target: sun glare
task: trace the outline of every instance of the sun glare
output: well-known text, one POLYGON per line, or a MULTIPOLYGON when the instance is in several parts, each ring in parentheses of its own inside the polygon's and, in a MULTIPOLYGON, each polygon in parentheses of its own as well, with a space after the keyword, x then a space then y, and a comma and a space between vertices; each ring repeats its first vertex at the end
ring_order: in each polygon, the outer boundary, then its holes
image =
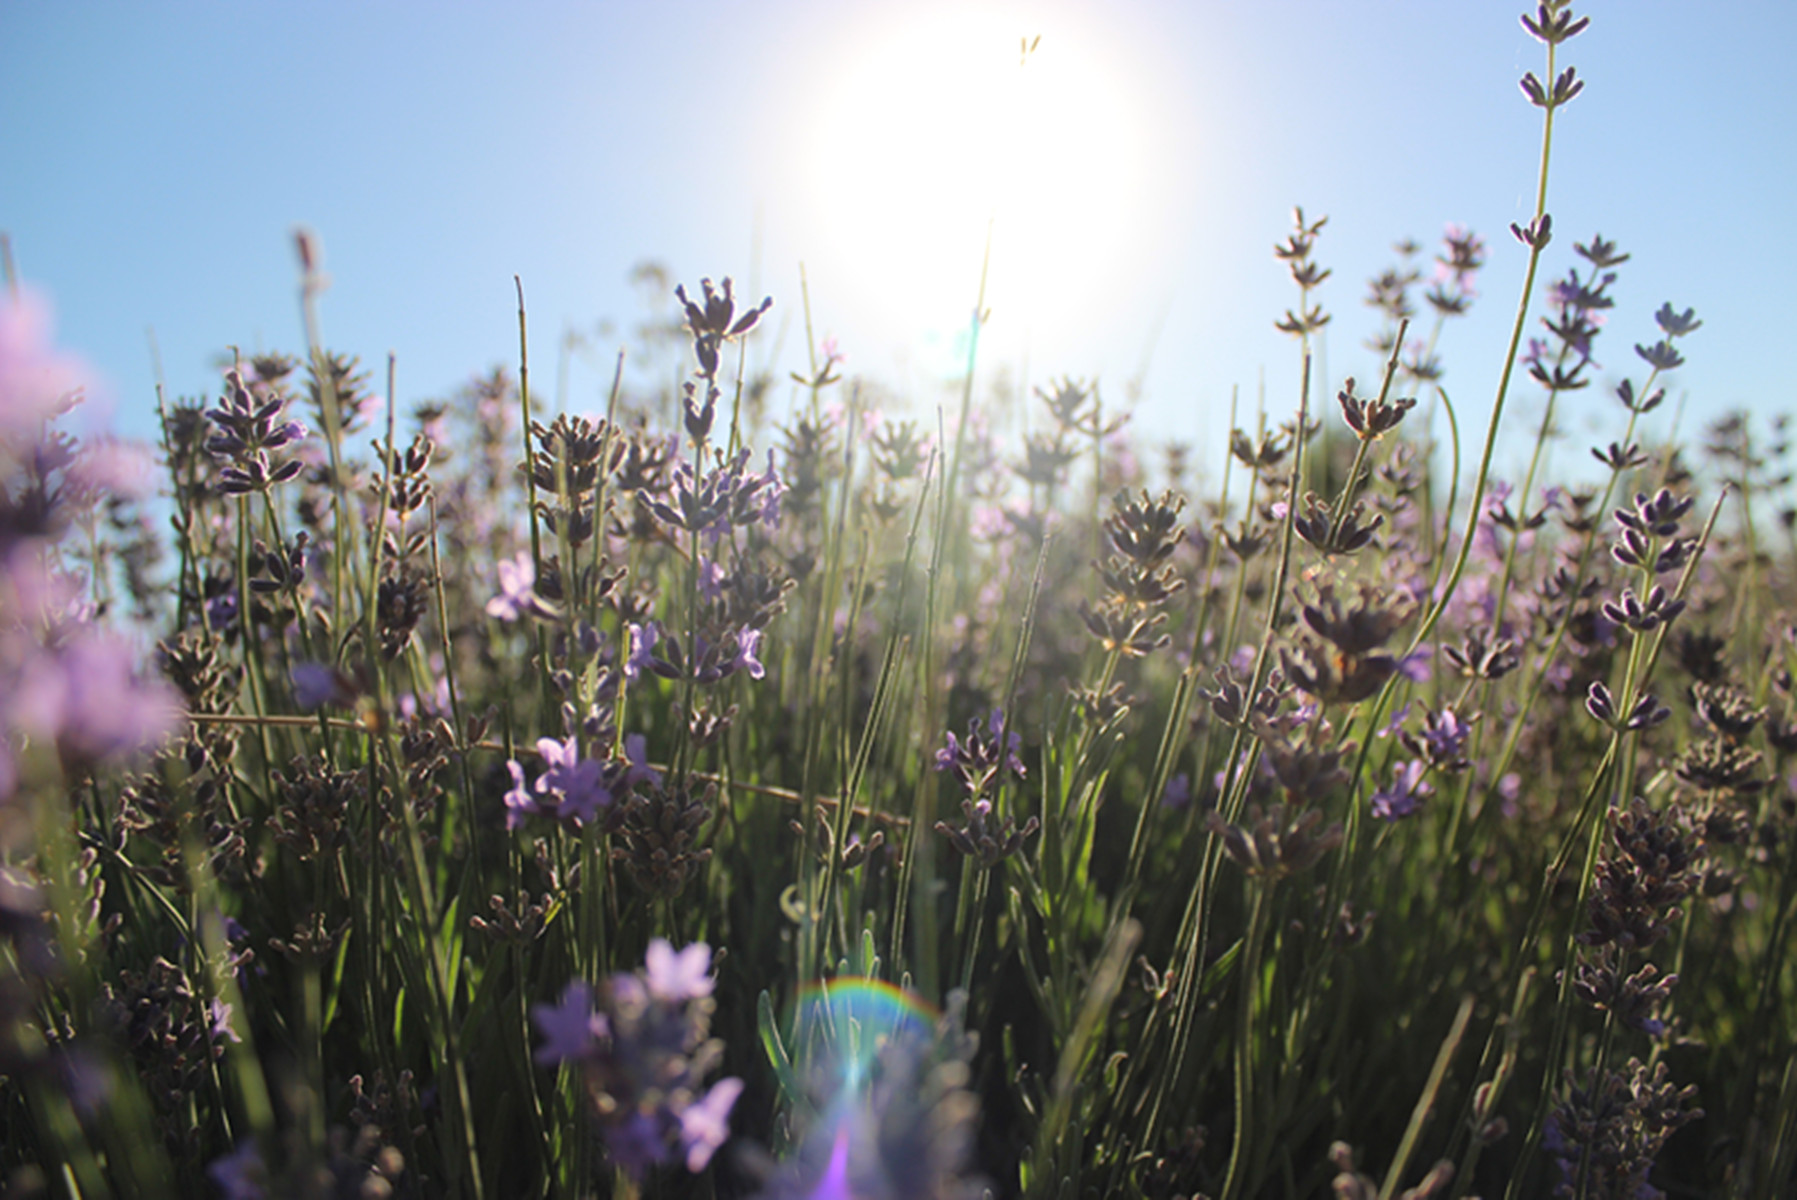
POLYGON ((960 330, 971 313, 990 229, 991 257, 987 302, 998 322, 1047 336, 1076 310, 1090 310, 1096 294, 1114 283, 1142 251, 1145 235, 1139 209, 1147 187, 1146 121, 1132 106, 1126 80, 1109 72, 1078 35, 1024 17, 960 8, 909 19, 901 26, 867 30, 837 59, 838 71, 819 99, 805 165, 818 217, 811 236, 871 315, 900 329, 960 330))

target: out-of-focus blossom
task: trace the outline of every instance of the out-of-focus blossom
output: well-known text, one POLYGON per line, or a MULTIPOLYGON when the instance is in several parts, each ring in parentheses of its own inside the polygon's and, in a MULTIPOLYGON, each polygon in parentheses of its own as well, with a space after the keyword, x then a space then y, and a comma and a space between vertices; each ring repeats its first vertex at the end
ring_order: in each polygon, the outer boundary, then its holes
POLYGON ((741 1078, 729 1077, 714 1084, 702 1100, 685 1108, 680 1114, 681 1140, 686 1153, 687 1170, 696 1173, 703 1170, 713 1155, 729 1138, 728 1116, 744 1087, 741 1078))
POLYGON ((606 1019, 595 1008, 593 988, 583 980, 574 980, 568 984, 559 1003, 555 1005, 538 1004, 531 1007, 532 1018, 545 1040, 533 1055, 539 1064, 555 1064, 584 1057, 607 1029, 606 1019))
POLYGON ((516 830, 522 826, 526 818, 541 811, 530 789, 523 767, 514 760, 508 760, 506 765, 513 780, 514 787, 504 794, 507 817, 507 830, 516 830))
POLYGON ((291 672, 296 706, 303 711, 312 711, 326 705, 343 706, 355 702, 355 685, 343 672, 326 664, 307 662, 301 662, 294 665, 291 672))
POLYGON ((11 726, 56 744, 66 755, 89 762, 121 758, 148 748, 175 729, 183 717, 176 693, 161 681, 143 678, 136 670, 132 645, 119 635, 92 630, 54 649, 42 648, 27 652, 22 662, 0 659, 0 707, 11 726))
POLYGON ((207 1176, 222 1192, 223 1200, 266 1200, 268 1176, 267 1169, 253 1140, 245 1140, 230 1154, 215 1160, 207 1166, 207 1176))
POLYGON ((511 559, 499 561, 495 566, 501 591, 486 602, 485 610, 488 615, 507 622, 517 621, 527 616, 547 618, 553 615, 553 611, 537 594, 534 588, 535 578, 535 565, 528 553, 520 552, 511 559))
POLYGON ((563 742, 548 737, 538 740, 537 748, 546 765, 543 774, 536 780, 535 789, 538 794, 559 793, 560 800, 557 815, 565 819, 574 819, 583 824, 590 823, 596 818, 599 809, 610 805, 611 797, 603 782, 603 770, 599 761, 581 758, 577 742, 572 737, 563 742))
POLYGON ((1422 802, 1433 790, 1422 778, 1429 764, 1421 760, 1412 760, 1398 767, 1389 785, 1375 792, 1371 799, 1372 815, 1382 820, 1393 821, 1412 815, 1420 808, 1422 802))
POLYGON ((652 941, 646 953, 645 978, 650 995, 655 999, 672 1003, 711 995, 716 980, 709 974, 711 953, 706 943, 694 943, 678 953, 666 939, 657 938, 652 941))
POLYGON ((89 373, 80 360, 52 349, 53 318, 47 302, 29 289, 21 289, 13 296, 0 296, 0 439, 12 449, 37 443, 43 431, 43 424, 71 406, 89 384, 89 373))

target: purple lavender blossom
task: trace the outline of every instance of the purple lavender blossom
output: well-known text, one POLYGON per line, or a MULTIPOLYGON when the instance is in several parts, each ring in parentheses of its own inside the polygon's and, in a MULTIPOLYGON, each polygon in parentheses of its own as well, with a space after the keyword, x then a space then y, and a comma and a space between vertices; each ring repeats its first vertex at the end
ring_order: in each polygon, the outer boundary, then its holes
POLYGON ((1191 804, 1192 798, 1191 780, 1188 773, 1182 772, 1177 774, 1168 782, 1161 799, 1162 806, 1176 811, 1185 809, 1191 804))
POLYGON ((781 519, 781 498, 789 487, 776 472, 773 449, 769 448, 767 454, 767 470, 760 478, 762 501, 756 516, 760 523, 770 528, 778 527, 781 519))
POLYGON ((726 578, 726 574, 721 565, 713 559, 702 555, 699 560, 698 584, 702 597, 709 602, 716 602, 722 597, 722 585, 726 578))
POLYGON ((505 793, 504 800, 507 812, 506 823, 508 831, 514 831, 522 826, 528 816, 535 815, 542 811, 530 790, 524 769, 516 760, 508 760, 506 765, 514 783, 514 787, 505 793))
POLYGON ((703 1170, 717 1149, 727 1141, 730 1133, 727 1117, 745 1086, 741 1078, 727 1077, 713 1085, 702 1100, 688 1106, 680 1114, 681 1140, 686 1153, 686 1167, 693 1174, 703 1170))
POLYGON ((77 503, 85 507, 109 496, 138 500, 152 492, 156 471, 155 460, 149 449, 142 444, 109 437, 87 440, 69 464, 64 476, 66 493, 77 503))
POLYGON ((744 670, 753 679, 759 680, 765 677, 765 667, 756 655, 763 635, 761 630, 749 628, 741 630, 737 635, 738 651, 729 671, 744 670))
POLYGON ((227 1039, 234 1043, 241 1043, 242 1039, 232 1026, 232 1019, 233 1006, 219 998, 213 998, 208 1007, 209 1036, 215 1042, 227 1039))
POLYGON ((534 785, 538 794, 559 793, 561 798, 556 814, 563 819, 573 819, 582 824, 591 823, 597 816, 598 810, 611 804, 611 797, 603 782, 603 769, 598 761, 581 758, 577 742, 573 737, 561 743, 552 738, 541 738, 536 745, 547 766, 534 785))
POLYGON ((43 424, 71 406, 87 385, 89 377, 86 367, 77 359, 51 349, 53 321, 48 303, 28 288, 0 298, 0 441, 24 446, 37 442, 43 433, 43 424))
POLYGON ((644 623, 630 623, 627 627, 629 639, 629 653, 623 671, 626 678, 635 681, 645 669, 653 670, 652 649, 660 639, 661 632, 659 623, 652 620, 644 623))
POLYGON ((224 1200, 266 1200, 268 1193, 265 1186, 268 1181, 267 1169, 253 1140, 245 1140, 230 1154, 215 1160, 207 1166, 207 1175, 222 1191, 224 1200))
POLYGON ((712 995, 716 979, 709 975, 711 952, 707 943, 697 942, 676 953, 667 939, 655 938, 647 949, 645 978, 650 995, 656 1000, 674 1003, 712 995))
POLYGON ((607 1032, 607 1020, 595 1009, 593 988, 584 981, 576 979, 567 985, 559 1005, 536 1004, 531 1007, 532 1018, 545 1040, 533 1055, 537 1064, 548 1065, 583 1059, 607 1032))
POLYGON ((1412 760, 1397 768, 1391 784, 1375 792, 1371 799, 1371 811, 1373 816, 1386 821, 1395 821, 1414 814, 1420 807, 1422 800, 1433 792, 1433 788, 1422 779, 1428 765, 1421 760, 1412 760))
POLYGON ((976 718, 970 721, 965 740, 959 739, 951 730, 946 733, 946 746, 935 755, 935 770, 955 773, 969 797, 979 796, 991 787, 1005 769, 1021 779, 1027 774, 1020 756, 1021 736, 1014 730, 1007 730, 1005 716, 1001 708, 994 706, 986 723, 987 733, 981 733, 981 722, 976 718))
POLYGON ((658 788, 662 785, 662 774, 648 763, 646 737, 640 733, 630 733, 623 738, 625 756, 628 764, 623 779, 625 786, 634 787, 645 784, 658 788))
POLYGON ((0 657, 0 708, 10 725, 55 743, 66 755, 89 762, 124 758, 151 747, 181 724, 182 712, 176 693, 163 682, 144 679, 135 671, 133 650, 124 637, 85 629, 57 650, 28 650, 11 666, 0 657))
POLYGON ((1413 751, 1420 754, 1435 768, 1450 771, 1465 770, 1470 764, 1465 754, 1472 730, 1472 721, 1477 719, 1477 713, 1472 719, 1462 720, 1450 706, 1438 713, 1430 712, 1426 717, 1422 730, 1415 737, 1406 735, 1405 742, 1413 751))
POLYGON ((291 672, 295 704, 302 711, 312 711, 327 705, 343 707, 354 702, 355 690, 352 682, 340 671, 326 664, 307 662, 301 662, 294 665, 291 672))
POLYGON ((640 1179, 652 1168, 666 1161, 669 1154, 663 1123, 650 1114, 637 1112, 609 1126, 606 1135, 606 1147, 614 1164, 633 1178, 640 1179))
POLYGON ((500 592, 486 602, 485 611, 488 615, 505 622, 514 622, 527 616, 544 617, 552 615, 546 604, 534 591, 535 565, 528 553, 520 552, 511 559, 496 563, 500 592))

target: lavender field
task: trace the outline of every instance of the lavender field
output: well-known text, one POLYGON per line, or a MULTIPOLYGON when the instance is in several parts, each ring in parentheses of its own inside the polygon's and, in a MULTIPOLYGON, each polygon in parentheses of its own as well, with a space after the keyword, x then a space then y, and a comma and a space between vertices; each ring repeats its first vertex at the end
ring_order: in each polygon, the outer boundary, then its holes
POLYGON ((1706 350, 1703 313, 1631 285, 1632 248, 1554 220, 1555 123, 1586 99, 1577 55, 1605 30, 1554 0, 1521 16, 1535 64, 1498 106, 1541 131, 1532 220, 1399 243, 1362 294, 1381 327, 1353 379, 1320 353, 1336 227, 1301 207, 1263 269, 1289 277, 1288 358, 1236 401, 1210 455, 1134 420, 1122 386, 1064 374, 1025 390, 988 387, 977 373, 987 297, 974 295, 961 384, 943 403, 864 384, 811 318, 817 294, 750 295, 729 278, 643 278, 675 318, 659 346, 667 387, 617 368, 601 412, 556 397, 553 340, 533 327, 526 280, 515 284, 517 356, 430 403, 398 404, 393 367, 332 349, 319 239, 296 236, 301 325, 283 351, 221 327, 222 379, 208 395, 157 394, 154 445, 88 420, 89 365, 51 328, 49 296, 7 264, 0 318, 0 1193, 8 1197, 759 1197, 768 1200, 1789 1197, 1797 1194, 1797 523, 1786 415, 1764 410, 1693 419, 1667 377, 1706 350), (802 371, 755 370, 751 351, 785 313, 804 331, 802 371), (1515 304, 1506 344, 1447 343, 1468 310, 1515 304), (1481 271, 1499 257, 1526 265, 1519 295, 1481 295, 1481 271), (1502 362, 1494 397, 1461 395, 1462 358, 1502 362))

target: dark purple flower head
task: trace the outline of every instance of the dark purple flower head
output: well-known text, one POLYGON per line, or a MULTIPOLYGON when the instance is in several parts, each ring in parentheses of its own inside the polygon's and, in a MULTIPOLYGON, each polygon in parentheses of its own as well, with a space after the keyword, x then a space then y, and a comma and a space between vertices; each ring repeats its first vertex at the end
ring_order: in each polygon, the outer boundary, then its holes
POLYGON ((1022 779, 1026 773, 1020 757, 1021 737, 1015 730, 1007 730, 1003 709, 994 706, 982 733, 981 722, 976 718, 970 721, 965 739, 958 739, 952 731, 946 734, 947 744, 935 755, 935 770, 955 772, 969 798, 978 797, 996 785, 1005 770, 1022 779))

